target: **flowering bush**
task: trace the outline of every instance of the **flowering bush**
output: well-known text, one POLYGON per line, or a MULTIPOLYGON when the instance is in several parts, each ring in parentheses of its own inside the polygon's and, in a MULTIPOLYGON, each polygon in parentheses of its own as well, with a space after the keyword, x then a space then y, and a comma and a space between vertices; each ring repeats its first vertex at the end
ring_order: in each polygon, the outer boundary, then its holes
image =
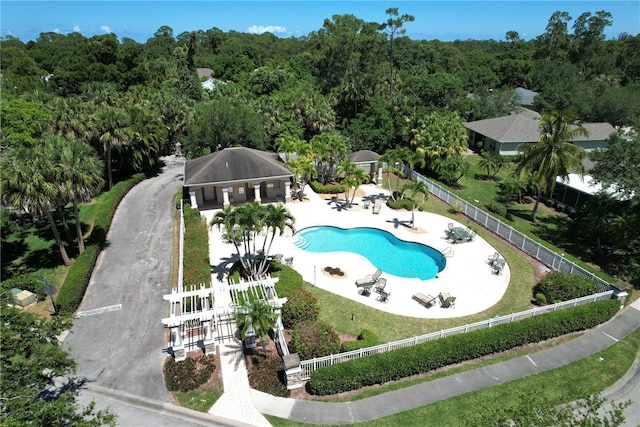
POLYGON ((321 321, 308 321, 297 324, 294 328, 292 334, 292 338, 289 344, 291 353, 297 352, 301 360, 306 360, 314 358, 338 353, 340 348, 340 339, 333 327, 326 323, 321 321))
POLYGON ((282 321, 285 328, 290 329, 294 328, 299 323, 306 321, 313 321, 317 320, 319 312, 319 305, 316 297, 313 294, 301 288, 289 294, 288 300, 281 309, 282 321))

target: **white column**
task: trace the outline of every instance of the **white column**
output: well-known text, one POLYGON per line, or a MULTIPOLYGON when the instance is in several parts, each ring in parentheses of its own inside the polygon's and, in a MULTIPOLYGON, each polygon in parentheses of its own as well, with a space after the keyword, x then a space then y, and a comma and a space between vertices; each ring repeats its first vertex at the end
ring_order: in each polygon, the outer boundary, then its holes
POLYGON ((223 206, 226 207, 230 205, 229 194, 229 187, 224 187, 222 188, 223 194, 223 206))
POLYGON ((198 208, 196 194, 196 190, 189 189, 190 203, 192 207, 197 209, 198 208))
POLYGON ((377 185, 380 186, 382 185, 383 181, 383 164, 380 164, 378 168, 378 172, 377 185))
POLYGON ((288 179, 286 182, 285 180, 285 200, 290 201, 291 201, 291 183, 288 179))
POLYGON ((260 202, 261 202, 260 188, 260 184, 255 184, 253 185, 254 189, 255 201, 260 202))

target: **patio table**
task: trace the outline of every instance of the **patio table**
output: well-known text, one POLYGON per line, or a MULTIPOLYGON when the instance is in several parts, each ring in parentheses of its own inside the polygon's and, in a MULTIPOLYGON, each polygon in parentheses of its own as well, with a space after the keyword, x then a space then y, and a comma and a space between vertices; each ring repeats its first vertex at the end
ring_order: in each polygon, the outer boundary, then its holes
POLYGON ((462 227, 455 227, 449 230, 450 234, 450 238, 452 239, 454 243, 470 240, 471 235, 469 231, 466 229, 462 227))

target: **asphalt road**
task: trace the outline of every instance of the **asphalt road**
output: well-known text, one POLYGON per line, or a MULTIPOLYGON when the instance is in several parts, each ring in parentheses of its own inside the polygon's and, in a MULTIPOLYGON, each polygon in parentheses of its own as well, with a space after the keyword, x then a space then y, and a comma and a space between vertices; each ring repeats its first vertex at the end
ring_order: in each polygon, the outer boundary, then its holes
POLYGON ((63 343, 77 362, 77 375, 96 385, 163 402, 172 402, 172 397, 166 389, 162 376, 162 365, 167 355, 163 351, 166 347, 165 332, 160 320, 168 315, 168 305, 162 295, 169 293, 173 249, 173 218, 175 214, 175 196, 182 183, 183 164, 173 158, 166 158, 166 165, 158 176, 143 181, 127 194, 116 211, 104 250, 100 256, 79 311, 88 314, 74 320, 72 328, 63 343))

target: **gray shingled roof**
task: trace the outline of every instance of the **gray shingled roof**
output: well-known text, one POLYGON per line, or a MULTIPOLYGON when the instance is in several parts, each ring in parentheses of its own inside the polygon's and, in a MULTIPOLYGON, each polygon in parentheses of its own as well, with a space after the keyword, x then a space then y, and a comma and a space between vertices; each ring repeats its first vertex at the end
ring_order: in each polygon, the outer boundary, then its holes
MULTIPOLYGON (((540 116, 537 112, 523 108, 522 111, 518 113, 500 117, 476 121, 467 123, 466 127, 471 130, 501 143, 512 142, 538 142, 540 138, 539 125, 540 116)), ((598 141, 607 139, 612 132, 616 132, 613 126, 608 123, 583 123, 583 127, 588 131, 588 136, 579 136, 574 141, 598 141)))
POLYGON ((184 177, 184 185, 188 186, 234 182, 265 178, 283 178, 294 176, 284 165, 277 154, 243 147, 229 148, 185 162, 184 177))
POLYGON ((356 152, 350 153, 347 157, 348 161, 354 163, 366 163, 377 162, 380 157, 380 155, 370 150, 361 150, 356 152))

